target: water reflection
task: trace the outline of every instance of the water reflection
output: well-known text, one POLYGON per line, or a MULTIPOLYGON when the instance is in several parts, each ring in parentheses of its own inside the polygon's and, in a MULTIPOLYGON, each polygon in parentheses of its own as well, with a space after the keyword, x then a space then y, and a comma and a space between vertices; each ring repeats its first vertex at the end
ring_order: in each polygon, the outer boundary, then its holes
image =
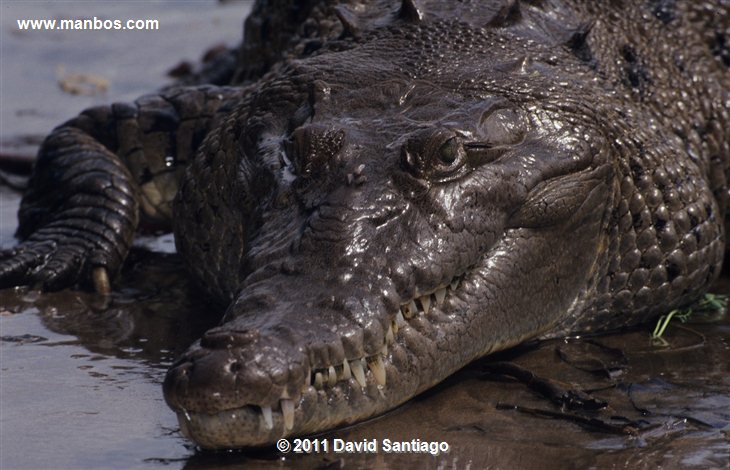
POLYGON ((0 291, 0 306, 12 313, 36 313, 46 328, 57 333, 76 337, 75 343, 94 353, 143 361, 153 367, 165 368, 185 349, 205 331, 218 323, 225 308, 205 296, 185 276, 182 262, 177 255, 151 252, 137 247, 131 252, 116 289, 108 299, 89 292, 70 290, 42 294, 25 288, 0 291))

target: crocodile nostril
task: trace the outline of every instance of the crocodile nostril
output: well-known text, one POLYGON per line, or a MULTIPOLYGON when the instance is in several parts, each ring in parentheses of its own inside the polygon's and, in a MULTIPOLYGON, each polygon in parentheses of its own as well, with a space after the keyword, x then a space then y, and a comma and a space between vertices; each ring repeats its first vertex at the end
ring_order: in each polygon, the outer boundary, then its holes
POLYGON ((212 330, 205 333, 201 339, 200 343, 201 347, 208 349, 224 349, 245 346, 257 340, 259 336, 258 330, 237 330, 233 331, 217 330, 212 330))
POLYGON ((239 361, 233 361, 229 363, 228 363, 225 368, 228 373, 235 374, 241 370, 243 366, 242 365, 239 361))

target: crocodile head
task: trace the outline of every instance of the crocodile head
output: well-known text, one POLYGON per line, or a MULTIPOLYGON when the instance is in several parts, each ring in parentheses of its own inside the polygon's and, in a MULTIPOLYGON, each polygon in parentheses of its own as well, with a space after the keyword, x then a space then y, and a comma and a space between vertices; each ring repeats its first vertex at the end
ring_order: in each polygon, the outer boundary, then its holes
POLYGON ((210 161, 184 185, 178 203, 184 206, 205 170, 212 176, 207 188, 227 187, 214 209, 229 215, 231 229, 205 250, 219 253, 214 263, 188 235, 206 222, 178 222, 179 248, 206 281, 233 299, 221 326, 206 333, 169 371, 164 384, 166 402, 178 413, 182 431, 205 449, 267 445, 283 436, 309 434, 366 419, 393 408, 439 382, 475 358, 544 334, 582 307, 587 292, 597 284, 599 260, 606 250, 605 227, 615 189, 605 138, 582 101, 577 77, 565 63, 556 68, 553 49, 534 50, 528 60, 526 41, 458 26, 453 23, 398 29, 357 47, 296 61, 258 85, 220 133, 208 138, 210 161), (215 162, 221 145, 227 163, 215 162), (460 41, 438 41, 434 38, 451 35, 460 41))

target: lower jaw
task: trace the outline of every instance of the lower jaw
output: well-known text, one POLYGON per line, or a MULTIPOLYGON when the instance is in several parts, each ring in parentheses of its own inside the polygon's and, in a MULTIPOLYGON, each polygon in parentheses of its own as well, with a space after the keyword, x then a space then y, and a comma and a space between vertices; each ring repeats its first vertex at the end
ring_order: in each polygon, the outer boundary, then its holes
MULTIPOLYGON (((281 408, 271 410, 270 421, 265 418, 261 408, 255 405, 245 405, 239 408, 210 413, 199 411, 176 410, 182 434, 203 449, 210 450, 240 449, 270 446, 283 437, 311 435, 346 426, 378 416, 398 406, 438 383, 469 362, 448 364, 449 360, 429 368, 428 373, 412 376, 401 373, 417 362, 411 352, 399 345, 394 345, 385 367, 389 383, 385 386, 379 385, 369 372, 364 388, 354 378, 336 383, 334 387, 320 389, 310 386, 304 389, 293 411, 293 417, 288 424, 281 408), (394 377, 398 377, 397 387, 392 386, 394 377)), ((511 346, 515 342, 511 341, 498 345, 493 345, 489 350, 496 350, 511 346)), ((475 354, 473 359, 483 354, 475 354)))
POLYGON ((274 444, 278 439, 288 436, 314 434, 359 422, 386 412, 411 398, 413 394, 399 394, 395 398, 387 389, 369 380, 364 388, 357 384, 354 378, 327 390, 317 390, 311 387, 304 391, 293 413, 293 426, 289 428, 280 409, 271 412, 271 421, 267 422, 258 406, 248 405, 235 409, 225 410, 214 413, 187 411, 176 411, 182 434, 204 449, 215 450, 260 447, 274 444))

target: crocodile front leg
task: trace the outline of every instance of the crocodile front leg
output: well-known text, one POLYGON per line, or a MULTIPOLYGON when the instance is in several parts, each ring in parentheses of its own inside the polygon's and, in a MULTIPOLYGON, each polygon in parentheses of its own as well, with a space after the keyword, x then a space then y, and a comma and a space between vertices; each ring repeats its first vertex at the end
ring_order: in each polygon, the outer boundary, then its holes
POLYGON ((226 103, 235 102, 242 89, 206 86, 201 87, 171 89, 160 94, 143 96, 133 104, 117 104, 89 109, 54 130, 42 144, 34 170, 19 211, 19 226, 16 235, 22 242, 17 246, 0 252, 0 286, 33 285, 48 290, 60 289, 79 283, 92 283, 98 292, 109 292, 109 277, 116 273, 125 259, 140 221, 145 225, 159 229, 169 229, 172 215, 171 207, 183 169, 219 114, 225 112, 226 103))

